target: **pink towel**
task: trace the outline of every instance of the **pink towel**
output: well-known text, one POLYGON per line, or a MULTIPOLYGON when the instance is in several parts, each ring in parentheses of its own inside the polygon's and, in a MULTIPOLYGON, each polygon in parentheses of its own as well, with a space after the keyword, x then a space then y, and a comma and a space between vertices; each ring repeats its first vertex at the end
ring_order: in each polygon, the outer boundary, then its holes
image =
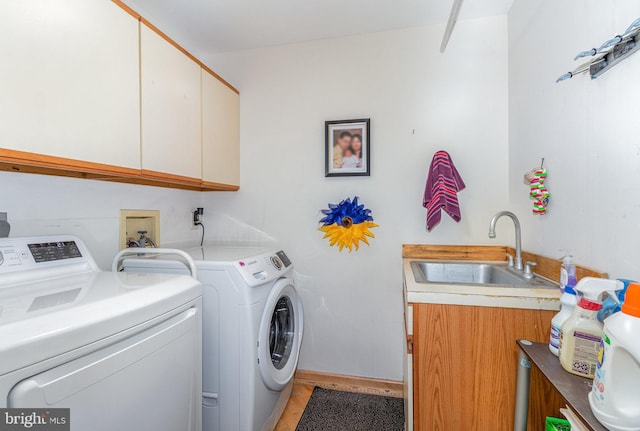
POLYGON ((435 153, 429 169, 423 200, 423 205, 427 210, 426 222, 428 231, 431 231, 441 220, 441 210, 445 211, 458 223, 461 219, 461 215, 457 195, 457 193, 466 187, 460 175, 454 165, 449 154, 445 151, 439 151, 435 153))

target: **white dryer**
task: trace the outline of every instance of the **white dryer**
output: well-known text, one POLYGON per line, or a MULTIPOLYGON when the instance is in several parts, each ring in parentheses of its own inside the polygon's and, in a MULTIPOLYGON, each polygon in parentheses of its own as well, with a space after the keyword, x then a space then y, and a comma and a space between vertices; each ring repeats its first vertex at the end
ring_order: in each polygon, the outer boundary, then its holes
POLYGON ((103 272, 99 270, 82 241, 73 236, 59 235, 47 237, 15 238, 0 239, 0 383, 0 408, 46 409, 69 408, 71 431, 111 431, 116 430, 157 431, 201 431, 201 284, 191 277, 166 274, 138 274, 103 272))
MULTIPOLYGON (((199 279, 203 285, 203 431, 251 431, 272 430, 278 422, 290 395, 303 334, 303 309, 292 275, 293 265, 283 251, 263 248, 204 246, 184 250, 195 260, 199 279)), ((127 259, 123 265, 125 271, 139 271, 186 272, 184 264, 160 259, 127 259)))

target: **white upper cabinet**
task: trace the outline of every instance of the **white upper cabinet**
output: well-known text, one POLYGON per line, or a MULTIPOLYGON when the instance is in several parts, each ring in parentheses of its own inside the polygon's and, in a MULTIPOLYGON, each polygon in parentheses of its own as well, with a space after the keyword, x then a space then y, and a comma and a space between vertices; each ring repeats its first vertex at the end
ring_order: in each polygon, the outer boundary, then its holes
POLYGON ((194 178, 201 178, 202 137, 201 116, 201 67, 171 44, 144 25, 140 27, 141 85, 142 169, 194 178))
POLYGON ((237 92, 219 80, 175 44, 140 22, 136 12, 127 13, 115 2, 108 0, 0 0, 0 168, 59 175, 99 174, 98 178, 197 190, 237 190, 239 182, 239 104, 237 92))
POLYGON ((202 74, 202 177, 203 181, 239 186, 239 95, 219 80, 203 69, 202 74))
POLYGON ((110 1, 82 0, 0 0, 0 109, 1 127, 0 147, 10 149, 132 168, 140 168, 139 78, 138 21, 110 1))

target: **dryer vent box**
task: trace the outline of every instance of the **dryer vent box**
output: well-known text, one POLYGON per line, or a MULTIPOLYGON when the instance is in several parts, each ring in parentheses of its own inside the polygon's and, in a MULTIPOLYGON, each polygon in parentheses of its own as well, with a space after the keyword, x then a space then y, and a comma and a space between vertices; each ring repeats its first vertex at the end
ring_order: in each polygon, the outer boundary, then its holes
POLYGON ((119 246, 121 250, 127 247, 127 242, 129 239, 138 240, 140 237, 139 231, 146 231, 146 237, 154 241, 157 246, 160 247, 160 211, 156 210, 120 210, 120 233, 119 246))

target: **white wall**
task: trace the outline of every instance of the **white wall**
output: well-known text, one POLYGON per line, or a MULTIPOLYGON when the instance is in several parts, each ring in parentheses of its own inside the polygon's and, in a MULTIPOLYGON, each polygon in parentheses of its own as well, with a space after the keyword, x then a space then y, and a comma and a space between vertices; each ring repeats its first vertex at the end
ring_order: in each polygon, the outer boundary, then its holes
POLYGON ((564 255, 562 249, 570 250, 577 262, 607 271, 614 277, 640 278, 638 263, 640 259, 640 197, 640 55, 635 55, 594 81, 584 74, 555 85, 557 77, 581 64, 581 60, 574 62, 573 57, 580 51, 600 46, 602 42, 624 31, 631 22, 640 16, 640 2, 633 0, 606 2, 594 0, 571 0, 563 1, 539 0, 533 1, 515 1, 509 16, 509 84, 510 200, 522 217, 524 246, 528 250, 556 257, 564 255), (548 215, 541 217, 531 216, 531 202, 528 198, 528 188, 522 182, 523 173, 538 164, 541 157, 545 157, 545 165, 549 171, 548 185, 552 196, 548 215))
POLYGON ((191 230, 192 211, 199 206, 202 196, 197 192, 78 179, 16 173, 0 172, 0 211, 7 212, 11 228, 10 236, 21 236, 63 234, 73 234, 79 236, 86 244, 99 265, 104 269, 110 269, 112 260, 119 249, 119 209, 152 209, 161 210, 161 244, 185 241, 194 243, 200 240, 200 231, 191 230))
MULTIPOLYGON (((8 211, 13 236, 74 232, 87 242, 101 266, 107 268, 118 247, 119 209, 161 209, 163 243, 199 240, 199 232, 190 230, 190 210, 204 205, 209 239, 218 241, 278 239, 295 262, 308 320, 300 368, 401 380, 402 331, 400 247, 402 243, 490 243, 486 235, 488 221, 495 211, 509 207, 521 215, 525 249, 551 256, 562 256, 562 249, 570 249, 578 262, 609 271, 612 276, 638 277, 640 201, 640 103, 640 55, 636 55, 593 82, 583 75, 555 85, 556 77, 580 63, 571 61, 575 52, 595 46, 622 30, 640 14, 640 4, 635 0, 601 2, 594 0, 515 2, 508 19, 501 17, 459 22, 445 55, 437 53, 444 27, 419 28, 228 54, 205 60, 241 90, 241 191, 237 193, 200 193, 140 186, 0 172, 0 211, 8 211), (362 117, 372 118, 372 178, 323 178, 323 121, 362 117), (425 231, 421 197, 428 163, 434 151, 442 148, 450 151, 468 187, 460 193, 463 221, 457 225, 446 216, 432 234, 425 231), (321 207, 357 193, 380 225, 371 246, 350 254, 330 248, 317 229, 321 207), (552 202, 548 216, 534 217, 522 175, 543 157, 548 168, 552 202)), ((511 243, 511 229, 504 221, 495 243, 511 243)))
MULTIPOLYGON (((119 209, 160 209, 162 243, 198 242, 200 232, 189 229, 192 209, 204 205, 208 241, 279 241, 294 260, 307 316, 306 332, 300 366, 304 369, 399 380, 402 376, 401 243, 490 243, 486 233, 489 217, 507 203, 507 17, 460 21, 445 56, 438 53, 443 26, 420 28, 228 54, 207 62, 241 90, 241 191, 237 193, 201 193, 85 180, 0 172, 0 211, 8 211, 13 236, 70 233, 79 235, 86 242, 102 268, 108 268, 118 248, 119 209), (368 178, 324 178, 324 120, 371 117, 372 121, 372 176, 368 178), (458 225, 444 215, 442 224, 427 235, 421 199, 428 163, 437 149, 449 150, 468 187, 460 193, 463 221, 458 225), (351 254, 330 247, 317 230, 321 209, 348 196, 359 195, 380 225, 371 246, 351 254)), ((498 244, 511 241, 510 229, 500 228, 498 244)))
MULTIPOLYGON (((297 269, 306 313, 306 329, 300 368, 334 373, 402 380, 402 346, 401 243, 488 243, 487 232, 490 217, 507 203, 507 27, 506 16, 459 22, 445 55, 438 52, 444 26, 418 28, 226 54, 205 60, 211 67, 239 88, 241 95, 241 191, 234 194, 206 194, 203 199, 204 208, 217 208, 275 237, 291 256, 297 269), (368 178, 324 178, 324 120, 371 117, 372 137, 372 176, 368 178), (427 167, 435 150, 448 149, 468 187, 460 193, 463 220, 459 225, 446 216, 432 233, 425 232, 425 211, 421 205, 427 167), (357 194, 380 225, 370 246, 350 254, 330 247, 317 229, 321 209, 357 194)), ((498 243, 508 242, 512 229, 506 226, 500 230, 498 243)))

